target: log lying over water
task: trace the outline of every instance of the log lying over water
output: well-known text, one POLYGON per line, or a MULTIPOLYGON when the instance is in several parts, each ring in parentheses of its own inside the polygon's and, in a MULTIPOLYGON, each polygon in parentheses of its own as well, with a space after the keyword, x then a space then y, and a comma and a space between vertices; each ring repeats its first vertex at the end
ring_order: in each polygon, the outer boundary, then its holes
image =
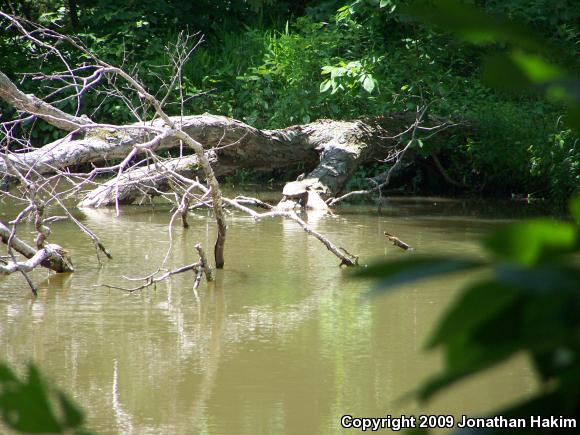
MULTIPOLYGON (((330 196, 337 194, 360 165, 387 156, 398 143, 391 138, 414 120, 412 114, 400 114, 368 121, 343 121, 321 120, 305 125, 297 125, 277 130, 259 130, 244 123, 227 117, 205 114, 200 116, 171 117, 170 121, 179 129, 204 146, 212 156, 214 170, 217 176, 224 176, 242 169, 268 172, 301 164, 307 173, 306 178, 322 184, 330 196)), ((116 126, 97 124, 84 117, 70 117, 64 127, 57 122, 57 127, 73 132, 66 137, 27 153, 0 153, 0 180, 10 173, 6 160, 15 169, 25 173, 47 174, 69 167, 126 158, 131 152, 136 154, 177 148, 182 146, 177 135, 163 132, 167 125, 167 120, 159 119, 150 122, 116 126)), ((81 204, 86 207, 96 207, 115 204, 117 194, 119 203, 132 203, 143 193, 167 190, 167 181, 154 164, 146 167, 130 167, 113 183, 105 184, 87 196, 81 204)), ((187 177, 199 175, 196 156, 188 156, 184 158, 166 160, 163 165, 187 177)), ((24 99, 29 99, 27 107, 34 104, 36 97, 22 94, 12 88, 10 80, 6 79, 3 86, 0 80, 0 97, 15 106, 24 99)), ((54 123, 54 115, 40 113, 47 122, 54 123)))
MULTIPOLYGON (((322 120, 301 126, 294 126, 278 130, 258 130, 239 121, 221 116, 202 115, 183 118, 183 130, 208 149, 214 170, 217 176, 231 175, 241 168, 267 172, 300 164, 308 171, 305 178, 315 183, 320 183, 329 197, 338 193, 360 165, 386 157, 398 143, 394 140, 384 139, 405 126, 408 116, 400 115, 367 123, 360 121, 338 121, 322 120)), ((105 183, 86 195, 79 205, 86 207, 111 206, 117 200, 121 203, 131 203, 144 194, 168 190, 167 179, 162 173, 172 171, 189 178, 200 176, 195 155, 180 158, 168 159, 161 164, 132 168, 128 170, 115 180, 105 183)), ((127 145, 136 143, 143 134, 128 127, 122 142, 117 138, 118 146, 111 147, 119 133, 115 132, 113 137, 103 134, 100 152, 96 148, 93 134, 90 145, 79 139, 76 146, 66 145, 75 153, 88 148, 87 157, 108 156, 120 157, 129 152, 127 145)), ((174 148, 180 145, 174 141, 168 140, 160 143, 159 148, 174 148)), ((55 159, 49 165, 56 166, 63 160, 55 159)))
MULTIPOLYGON (((211 156, 213 169, 218 177, 231 174, 240 169, 268 172, 301 164, 305 171, 305 178, 323 186, 327 196, 333 196, 340 192, 346 183, 360 165, 388 157, 399 143, 395 137, 415 121, 415 113, 405 113, 363 121, 344 121, 320 120, 304 125, 298 125, 276 130, 260 130, 234 119, 206 114, 196 116, 170 117, 164 114, 151 121, 122 125, 99 124, 84 116, 69 115, 45 103, 32 95, 23 93, 0 71, 0 98, 16 108, 40 117, 60 129, 70 132, 66 137, 29 152, 21 153, 0 153, 0 180, 9 175, 11 169, 41 175, 88 163, 106 162, 158 151, 183 147, 188 150, 176 132, 181 131, 203 146, 211 156)), ((80 204, 86 208, 133 202, 144 193, 168 190, 166 177, 156 164, 143 167, 125 166, 115 181, 100 186, 84 198, 80 204)), ((198 171, 200 155, 163 161, 163 166, 189 178, 203 174, 198 171)))

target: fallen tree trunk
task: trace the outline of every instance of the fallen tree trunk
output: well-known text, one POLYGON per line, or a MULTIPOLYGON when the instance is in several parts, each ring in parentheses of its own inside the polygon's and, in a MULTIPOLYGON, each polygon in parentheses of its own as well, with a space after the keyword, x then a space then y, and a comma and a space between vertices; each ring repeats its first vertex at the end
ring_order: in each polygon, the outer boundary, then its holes
MULTIPOLYGON (((360 165, 387 157, 397 145, 397 141, 387 138, 405 126, 410 116, 404 114, 367 123, 360 121, 338 121, 322 120, 302 126, 295 126, 278 130, 259 130, 235 120, 221 116, 203 115, 183 118, 183 130, 210 150, 213 169, 217 176, 229 175, 240 169, 249 169, 268 172, 301 163, 308 172, 304 181, 322 186, 323 194, 332 196, 338 193, 360 165)), ((200 175, 196 156, 185 156, 146 166, 131 168, 113 180, 105 183, 86 195, 79 205, 86 207, 110 206, 117 202, 125 204, 131 203, 143 195, 155 195, 160 191, 168 191, 168 178, 162 174, 173 171, 190 179, 200 175)), ((112 139, 103 138, 101 150, 120 158, 129 151, 124 143, 135 143, 138 138, 126 141, 116 147, 111 147, 112 139)), ((179 143, 167 140, 158 145, 164 148, 178 147, 179 143)), ((93 146, 86 156, 97 157, 99 153, 93 146)), ((76 154, 81 149, 86 149, 86 143, 74 147, 76 154)), ((61 160, 55 158, 49 165, 57 166, 61 160)), ((127 136, 134 131, 128 128, 127 136)), ((93 137, 91 144, 96 144, 93 137)))
MULTIPOLYGON (((158 117, 151 121, 122 125, 97 124, 88 118, 69 115, 30 94, 24 94, 0 71, 0 98, 16 108, 40 117, 58 128, 71 132, 65 137, 33 151, 22 153, 3 152, 0 158, 0 178, 8 178, 10 168, 22 173, 42 175, 83 164, 128 158, 143 153, 182 147, 184 142, 191 148, 197 143, 214 154, 213 169, 217 176, 230 174, 241 168, 259 171, 270 171, 301 163, 309 172, 306 178, 313 183, 321 183, 328 194, 333 195, 339 192, 360 164, 384 157, 399 143, 392 138, 412 121, 411 113, 376 119, 371 122, 321 120, 302 126, 298 125, 278 130, 260 130, 230 118, 205 114, 197 116, 169 117, 155 105, 158 117)), ((96 206, 109 205, 117 201, 128 203, 135 200, 135 180, 151 189, 165 190, 163 177, 150 176, 156 170, 155 166, 147 168, 130 168, 135 172, 115 181, 115 201, 111 200, 111 191, 104 187, 84 200, 82 206, 96 206)), ((197 157, 189 157, 184 161, 171 161, 166 164, 186 176, 193 176, 200 165, 207 172, 205 159, 196 151, 197 157)), ((131 77, 125 77, 142 95, 149 96, 131 77)))
MULTIPOLYGON (((302 126, 295 126, 278 130, 258 130, 239 121, 220 116, 200 115, 172 119, 183 131, 212 151, 214 155, 213 168, 217 176, 232 174, 239 169, 250 169, 258 171, 270 171, 302 163, 309 172, 306 178, 320 181, 330 195, 337 194, 360 165, 386 156, 398 142, 384 138, 404 127, 409 117, 405 115, 398 115, 372 123, 322 120, 302 126)), ((150 141, 153 136, 151 132, 141 128, 143 124, 133 124, 114 128, 92 128, 80 139, 65 138, 28 153, 11 153, 6 156, 17 170, 44 174, 75 165, 124 158, 138 145, 150 141)), ((154 189, 165 190, 165 180, 158 175, 159 171, 157 165, 145 167, 132 168, 115 181, 115 188, 121 203, 131 203, 141 194, 154 189)), ((189 177, 198 175, 198 160, 194 155, 172 160, 163 163, 173 170, 189 177)), ((112 185, 105 185, 82 201, 83 206, 102 206, 114 204, 112 185)), ((180 147, 180 141, 174 136, 168 136, 146 150, 152 151, 180 147)), ((0 174, 7 174, 6 164, 0 159, 0 174)), ((161 121, 157 120, 147 126, 161 127, 161 121)))
MULTIPOLYGON (((230 174, 239 169, 270 171, 300 163, 309 172, 304 179, 313 185, 322 186, 323 195, 333 196, 340 192, 346 182, 361 164, 388 157, 399 143, 396 136, 414 120, 414 115, 410 113, 378 118, 371 121, 343 121, 321 120, 305 125, 299 125, 277 130, 260 130, 230 118, 205 114, 197 116, 169 117, 155 105, 158 117, 151 121, 118 126, 98 124, 85 117, 67 115, 32 95, 22 93, 3 73, 0 77, 0 97, 13 106, 41 117, 59 128, 73 132, 64 138, 36 150, 24 153, 4 153, 0 162, 0 176, 8 178, 10 166, 23 173, 45 174, 82 164, 132 158, 140 153, 183 147, 183 143, 194 149, 202 145, 213 154, 212 169, 217 176, 230 174)), ((95 207, 132 202, 142 194, 167 190, 167 180, 157 175, 159 163, 146 167, 121 167, 115 181, 104 185, 88 195, 80 204, 86 207, 95 207)), ((208 161, 196 150, 196 157, 189 156, 184 160, 167 161, 163 163, 174 171, 190 178, 198 174, 200 166, 205 170, 198 175, 207 176, 208 161)), ((147 98, 148 94, 128 76, 127 80, 147 98)))

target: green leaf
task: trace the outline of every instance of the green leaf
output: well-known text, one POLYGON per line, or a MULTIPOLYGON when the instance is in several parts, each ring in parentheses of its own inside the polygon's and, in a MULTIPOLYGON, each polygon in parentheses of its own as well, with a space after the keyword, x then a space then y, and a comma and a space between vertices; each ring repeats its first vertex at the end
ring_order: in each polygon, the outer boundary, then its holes
POLYGON ((16 377, 10 368, 6 365, 2 363, 0 363, 0 383, 5 383, 18 381, 16 377))
POLYGON ((18 432, 33 433, 61 433, 68 428, 77 428, 83 423, 83 415, 75 405, 61 392, 56 392, 62 411, 63 421, 53 413, 51 390, 45 385, 37 368, 33 364, 29 365, 27 379, 21 380, 13 374, 9 367, 4 364, 0 363, 0 412, 5 425, 18 432))
POLYGON ((576 230, 572 224, 544 219, 535 220, 508 225, 498 230, 484 241, 485 246, 499 258, 516 262, 523 265, 531 265, 536 263, 539 259, 547 257, 551 254, 570 252, 575 248, 577 235, 576 230))
POLYGON ((495 54, 485 58, 482 67, 482 79, 486 85, 505 91, 516 93, 531 89, 532 83, 522 69, 506 54, 495 54))
POLYGON ((320 85, 320 93, 324 93, 331 89, 332 84, 332 81, 330 80, 324 80, 320 85))
POLYGON ((541 56, 529 54, 518 51, 511 53, 511 57, 516 65, 518 65, 526 74, 532 82, 539 83, 546 83, 551 81, 564 79, 567 75, 566 72, 557 66, 549 63, 543 58, 541 56))
POLYGON ((534 90, 545 94, 550 100, 558 102, 566 102, 577 106, 580 102, 576 90, 579 86, 579 82, 570 77, 568 73, 561 68, 547 61, 543 57, 529 54, 519 51, 515 51, 508 54, 497 54, 486 57, 482 67, 482 79, 488 85, 509 92, 520 92, 528 90, 534 90))
POLYGON ((578 134, 580 134, 580 102, 571 106, 566 114, 565 123, 568 127, 572 129, 578 134))
POLYGON ((442 389, 450 386, 468 376, 488 368, 507 358, 515 352, 516 348, 502 347, 480 349, 477 353, 465 346, 458 344, 456 354, 460 355, 468 354, 470 357, 469 364, 462 364, 458 367, 454 368, 448 366, 445 372, 432 378, 423 384, 418 390, 417 395, 420 401, 426 401, 442 389))
POLYGON ((84 420, 84 415, 74 403, 70 401, 66 395, 60 392, 59 392, 58 396, 59 400, 63 413, 64 419, 62 423, 65 428, 73 428, 82 425, 84 420))
POLYGON ((380 263, 372 265, 355 274, 362 277, 379 278, 384 278, 375 287, 371 292, 374 293, 386 291, 400 285, 409 283, 428 278, 455 272, 465 271, 484 266, 486 263, 480 260, 456 259, 458 258, 424 257, 418 256, 400 260, 380 263))
POLYGON ((30 365, 28 371, 28 379, 24 382, 18 380, 8 383, 10 384, 2 383, 0 399, 0 408, 5 424, 16 431, 32 433, 60 432, 61 427, 53 414, 45 387, 41 380, 40 375, 35 367, 30 365))
POLYGON ((321 74, 330 74, 334 69, 334 67, 330 66, 323 66, 321 70, 321 74))
POLYGON ((566 400, 566 396, 559 391, 541 394, 502 411, 501 415, 507 418, 520 418, 529 419, 530 416, 565 415, 563 416, 573 415, 575 410, 571 406, 575 402, 566 400))
POLYGON ((366 75, 362 84, 363 87, 369 94, 372 93, 375 87, 375 81, 371 75, 366 75))
POLYGON ((518 296, 518 291, 510 287, 504 286, 493 281, 486 281, 475 284, 463 291, 463 293, 447 312, 434 330, 426 345, 427 348, 432 348, 445 342, 456 336, 466 330, 475 330, 480 325, 511 304, 518 296))

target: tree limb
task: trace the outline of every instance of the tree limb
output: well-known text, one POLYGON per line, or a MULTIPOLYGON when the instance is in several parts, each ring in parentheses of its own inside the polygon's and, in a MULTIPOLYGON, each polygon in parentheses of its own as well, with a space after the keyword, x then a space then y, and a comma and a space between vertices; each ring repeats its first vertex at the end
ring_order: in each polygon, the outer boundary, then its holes
MULTIPOLYGON (((42 257, 38 264, 48 268, 56 272, 73 272, 74 269, 66 253, 62 248, 57 249, 58 245, 53 244, 53 249, 48 251, 50 255, 42 257)), ((13 236, 11 240, 11 247, 26 258, 31 259, 38 253, 38 251, 17 237, 13 236)), ((7 244, 12 232, 6 225, 0 222, 0 238, 3 243, 7 244)), ((20 270, 18 267, 16 270, 20 270)))

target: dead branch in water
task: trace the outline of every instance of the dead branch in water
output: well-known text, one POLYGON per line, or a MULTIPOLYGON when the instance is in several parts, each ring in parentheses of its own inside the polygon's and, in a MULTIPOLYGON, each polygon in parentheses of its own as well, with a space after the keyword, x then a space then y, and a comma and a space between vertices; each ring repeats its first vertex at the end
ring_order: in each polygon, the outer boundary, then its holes
POLYGON ((171 270, 164 272, 160 276, 156 276, 160 271, 159 269, 151 274, 144 277, 136 278, 123 277, 126 279, 132 281, 143 281, 143 284, 130 288, 107 284, 98 284, 94 287, 103 287, 120 290, 131 293, 141 290, 158 283, 172 276, 189 271, 194 271, 195 275, 195 278, 192 286, 194 290, 198 288, 202 275, 205 275, 208 282, 214 281, 213 272, 208 264, 206 256, 200 244, 197 244, 195 247, 200 257, 199 261, 171 270))
MULTIPOLYGON (((358 263, 358 257, 349 253, 346 249, 336 246, 326 237, 312 228, 298 216, 296 212, 292 211, 281 211, 277 210, 271 211, 274 207, 258 199, 245 196, 239 196, 234 199, 222 197, 223 205, 235 208, 249 215, 257 220, 274 217, 283 217, 291 219, 298 223, 304 230, 304 231, 318 239, 325 247, 341 260, 340 266, 344 265, 349 266, 356 266, 358 263), (258 213, 246 205, 250 205, 269 210, 268 212, 258 213)), ((188 187, 188 191, 184 193, 192 196, 191 201, 198 201, 189 208, 194 209, 202 207, 209 207, 213 209, 213 202, 206 200, 210 191, 207 187, 195 180, 191 180, 175 171, 171 168, 164 168, 167 177, 171 177, 174 182, 188 187), (194 186, 198 190, 203 194, 200 196, 193 196, 192 191, 194 186)))
POLYGON ((279 217, 289 218, 299 224, 305 232, 313 236, 317 239, 332 253, 341 260, 340 266, 354 266, 358 265, 358 257, 350 253, 345 249, 334 245, 330 240, 320 233, 315 230, 299 217, 295 211, 271 211, 262 213, 258 213, 234 200, 224 198, 224 202, 231 205, 239 210, 248 214, 257 220, 266 218, 279 217))
POLYGON ((384 231, 384 235, 388 238, 388 240, 392 242, 394 246, 396 246, 404 250, 413 250, 414 248, 402 241, 397 237, 384 231))
MULTIPOLYGON (((193 150, 197 158, 197 163, 203 172, 209 186, 214 208, 214 215, 218 229, 214 252, 216 267, 221 269, 225 263, 224 254, 226 235, 225 215, 222 208, 220 186, 202 144, 182 129, 182 125, 166 113, 163 107, 181 74, 181 69, 201 41, 199 40, 191 48, 191 37, 187 36, 179 43, 176 51, 180 54, 174 59, 175 73, 166 88, 167 93, 161 101, 147 91, 137 79, 122 69, 105 62, 87 49, 80 41, 28 21, 0 12, 0 16, 32 43, 43 49, 56 54, 66 66, 66 71, 57 74, 61 82, 74 91, 80 106, 80 97, 91 87, 95 87, 104 77, 113 82, 117 77, 128 84, 130 91, 140 99, 142 108, 149 107, 153 109, 153 119, 158 118, 159 122, 153 123, 137 117, 141 124, 133 126, 132 130, 137 130, 140 141, 132 145, 117 172, 117 178, 121 175, 126 166, 138 152, 151 149, 159 145, 163 140, 183 143, 193 150), (93 65, 86 65, 78 69, 71 68, 62 53, 55 47, 63 41, 92 60, 93 65), (92 72, 89 77, 81 75, 88 71, 92 72)), ((127 128, 95 123, 87 117, 69 116, 46 102, 23 94, 5 75, 0 73, 0 97, 13 106, 33 115, 39 116, 58 128, 77 133, 95 130, 128 130, 127 128)), ((18 170, 22 169, 22 159, 11 154, 6 154, 6 159, 11 159, 18 164, 18 170)), ((126 102, 132 99, 122 95, 115 95, 126 102)), ((131 112, 136 115, 139 111, 135 107, 131 112)), ((30 166, 37 165, 36 161, 30 166)))
MULTIPOLYGON (((46 244, 44 247, 35 252, 33 256, 26 261, 16 261, 12 260, 10 261, 0 260, 0 274, 10 274, 18 271, 23 272, 29 272, 41 264, 49 262, 59 262, 66 263, 69 268, 67 258, 68 254, 62 247, 56 244, 46 244)), ((73 271, 71 266, 69 271, 73 271)), ((33 291, 36 294, 35 288, 33 291)))
MULTIPOLYGON (((313 228, 293 211, 272 210, 272 206, 258 199, 239 196, 233 199, 223 198, 217 178, 244 166, 258 170, 270 170, 302 162, 311 170, 306 177, 321 184, 325 193, 336 195, 359 166, 398 152, 393 134, 400 130, 399 121, 379 126, 359 121, 339 121, 323 120, 279 130, 259 130, 236 120, 210 115, 184 116, 180 71, 201 39, 187 36, 179 43, 172 61, 174 70, 167 82, 162 84, 160 97, 153 95, 131 74, 98 58, 76 39, 2 12, 0 21, 17 30, 38 48, 39 55, 53 54, 61 59, 65 70, 49 76, 39 73, 24 76, 48 84, 48 96, 41 98, 21 92, 11 79, 0 72, 0 98, 24 113, 20 117, 0 124, 4 138, 0 155, 0 177, 16 177, 29 191, 16 197, 25 203, 25 215, 34 217, 37 249, 25 250, 31 258, 48 245, 50 217, 44 215, 50 205, 61 207, 67 218, 92 240, 100 263, 100 253, 112 258, 97 236, 67 209, 65 199, 89 188, 97 188, 81 202, 82 206, 114 205, 119 215, 121 204, 133 202, 140 195, 167 195, 176 207, 169 226, 170 250, 173 220, 179 216, 187 229, 187 211, 196 207, 211 207, 217 228, 214 251, 215 267, 223 268, 226 236, 225 206, 234 207, 258 220, 273 217, 291 219, 319 241, 346 266, 355 266, 359 259, 313 228), (121 101, 134 117, 134 123, 126 125, 100 123, 81 113, 82 101, 87 92, 97 92, 104 102, 111 98, 121 101), (33 147, 31 141, 13 134, 20 123, 39 118, 67 133, 65 137, 39 148, 33 147), (180 94, 181 116, 170 116, 166 109, 172 90, 176 88, 180 94), (58 49, 66 44, 90 61, 76 66, 70 61, 66 52, 58 49), (179 158, 161 158, 159 150, 179 149, 179 158), (84 173, 73 173, 74 168, 98 162, 102 165, 84 173), (62 102, 72 102, 74 107, 69 115, 58 108, 62 102), (102 184, 97 177, 103 174, 112 174, 114 178, 102 184), (54 187, 62 180, 73 186, 59 191, 54 187), (183 156, 183 145, 192 149, 193 155, 183 156), (253 211, 249 206, 265 209, 264 214, 253 211)), ((141 286, 125 291, 135 291, 186 270, 196 270, 199 284, 201 266, 209 282, 213 278, 209 263, 200 251, 200 262, 144 278, 141 286)), ((9 254, 23 243, 17 238, 15 223, 7 238, 9 254)), ((41 266, 56 260, 50 256, 42 259, 41 266)), ((10 264, 20 263, 12 254, 10 264)), ((411 142, 400 153, 401 159, 411 142)), ((24 273, 27 265, 16 269, 24 273)), ((418 120, 413 131, 421 128, 418 120)))
POLYGON ((207 280, 207 282, 211 282, 215 279, 214 278, 213 272, 210 266, 204 251, 203 250, 202 245, 199 243, 195 245, 195 246, 200 258, 200 264, 201 268, 202 268, 207 280))
POLYGON ((125 278, 133 281, 142 280, 145 282, 143 284, 136 287, 131 288, 127 288, 119 286, 107 284, 98 284, 93 286, 98 287, 104 287, 112 289, 116 289, 124 291, 131 293, 144 289, 150 286, 158 283, 166 279, 171 276, 188 271, 192 270, 196 271, 200 265, 200 261, 172 270, 168 271, 157 277, 154 276, 161 271, 158 270, 149 276, 141 278, 125 278))
MULTIPOLYGON (((38 79, 58 82, 58 87, 53 87, 46 100, 21 92, 8 77, 0 72, 0 98, 31 117, 39 117, 55 127, 73 133, 54 143, 35 151, 28 141, 14 138, 11 134, 19 123, 18 119, 0 124, 2 130, 4 150, 0 155, 0 176, 4 178, 10 176, 18 178, 35 195, 43 188, 49 199, 45 202, 30 198, 37 232, 36 244, 39 252, 23 248, 30 257, 34 257, 34 262, 18 262, 12 251, 12 244, 22 245, 16 237, 16 226, 23 217, 32 211, 27 207, 6 239, 11 260, 2 266, 5 271, 20 270, 35 293, 35 289, 25 273, 33 265, 45 264, 54 257, 52 250, 41 251, 51 230, 43 224, 43 208, 50 202, 56 203, 63 208, 69 219, 94 242, 100 263, 99 251, 111 258, 110 254, 92 231, 73 216, 55 192, 48 192, 46 173, 57 172, 53 180, 57 185, 60 178, 65 178, 75 186, 72 191, 88 183, 94 184, 94 177, 100 173, 116 171, 118 180, 126 169, 131 166, 138 153, 150 152, 165 143, 175 143, 184 144, 192 149, 196 156, 196 163, 203 172, 208 183, 218 229, 214 252, 216 267, 223 268, 226 231, 225 217, 222 209, 220 188, 202 144, 182 130, 183 123, 167 115, 163 108, 181 76, 181 70, 202 39, 180 33, 175 52, 179 54, 172 60, 175 72, 165 88, 166 94, 160 101, 147 91, 137 79, 123 70, 104 61, 86 49, 80 41, 26 20, 0 12, 0 20, 22 33, 23 37, 39 48, 39 55, 53 54, 57 56, 65 66, 65 71, 46 76, 40 73, 29 75, 38 79), (118 98, 130 106, 136 99, 122 93, 127 92, 139 97, 141 107, 128 107, 139 123, 128 127, 97 123, 86 116, 78 116, 82 96, 106 80, 112 88, 107 97, 118 98), (92 155, 98 159, 114 157, 114 153, 108 153, 101 140, 108 136, 107 142, 114 136, 126 149, 122 163, 105 168, 96 168, 88 174, 73 176, 59 169, 84 162, 79 157, 92 155), (64 42, 90 59, 93 64, 86 63, 76 69, 58 47, 64 42), (48 99, 59 94, 59 102, 68 100, 76 101, 77 114, 71 115, 53 106, 48 99), (9 147, 11 143, 19 143, 23 149, 34 150, 26 153, 12 153, 9 147), (116 84, 116 80, 122 80, 129 86, 122 91, 116 84), (152 118, 148 120, 140 116, 147 114, 147 108, 153 108, 152 118), (75 144, 75 139, 84 136, 86 146, 75 144), (137 140, 130 140, 132 133, 137 140)), ((189 196, 185 193, 179 202, 185 227, 189 196)), ((204 269, 210 271, 209 265, 206 259, 204 269)), ((119 213, 118 199, 115 204, 119 213)), ((118 192, 118 181, 114 188, 118 192)), ((177 272, 172 271, 164 278, 177 272)))

